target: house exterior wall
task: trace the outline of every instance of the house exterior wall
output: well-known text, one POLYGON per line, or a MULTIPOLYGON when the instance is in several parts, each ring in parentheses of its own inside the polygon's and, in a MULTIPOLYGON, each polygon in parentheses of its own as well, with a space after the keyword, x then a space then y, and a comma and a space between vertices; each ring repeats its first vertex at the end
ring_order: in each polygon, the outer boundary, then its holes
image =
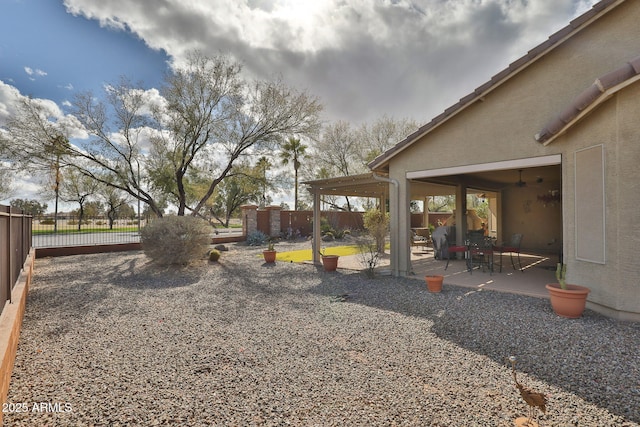
POLYGON ((617 94, 592 113, 587 119, 553 144, 564 145, 574 151, 602 144, 604 149, 605 191, 605 264, 576 260, 576 229, 572 226, 575 216, 575 194, 570 190, 574 186, 575 160, 572 152, 563 161, 563 180, 567 183, 563 201, 565 207, 565 250, 568 267, 568 282, 586 285, 592 290, 588 301, 592 308, 618 318, 639 320, 640 316, 640 273, 638 267, 636 252, 640 239, 640 227, 638 209, 640 205, 640 188, 638 167, 640 161, 640 111, 640 83, 636 83, 617 94))
POLYGON ((610 219, 607 224, 607 250, 611 255, 609 259, 611 275, 603 278, 602 287, 613 287, 605 293, 608 297, 613 293, 615 300, 613 307, 624 312, 636 313, 640 312, 640 275, 637 258, 637 252, 640 245, 640 215, 638 211, 640 204, 640 173, 638 169, 640 162, 640 91, 640 82, 617 96, 617 111, 616 120, 618 124, 616 150, 611 154, 610 165, 607 171, 607 194, 609 198, 606 202, 606 206, 616 206, 615 210, 609 210, 610 219))
MULTIPOLYGON (((518 74, 497 87, 480 100, 469 106, 390 159, 389 176, 399 182, 398 189, 390 188, 398 197, 397 213, 400 220, 391 227, 399 236, 398 274, 408 274, 411 269, 408 240, 410 219, 408 195, 410 183, 405 177, 408 172, 560 154, 562 158, 562 204, 563 244, 564 261, 568 264, 568 281, 590 287, 589 306, 612 316, 640 320, 640 275, 633 258, 640 239, 637 208, 640 204, 638 167, 640 160, 640 83, 629 86, 601 105, 566 133, 547 146, 537 143, 533 137, 552 118, 563 110, 578 95, 598 78, 640 55, 640 28, 637 24, 640 13, 640 2, 628 1, 600 18, 518 74), (605 167, 606 239, 606 264, 600 264, 576 260, 575 240, 574 155, 576 151, 599 144, 604 144, 605 167)), ((507 218, 504 228, 512 227, 507 218)))

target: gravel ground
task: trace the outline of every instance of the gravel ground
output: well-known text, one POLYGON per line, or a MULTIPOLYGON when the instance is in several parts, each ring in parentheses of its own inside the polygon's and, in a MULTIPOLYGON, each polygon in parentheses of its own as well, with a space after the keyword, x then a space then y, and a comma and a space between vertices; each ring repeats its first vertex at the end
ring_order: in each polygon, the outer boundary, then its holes
POLYGON ((140 252, 88 255, 37 260, 35 279, 28 298, 27 310, 4 416, 5 426, 122 426, 127 425, 244 426, 513 426, 516 418, 527 414, 527 407, 515 387, 508 356, 517 356, 518 382, 548 396, 547 414, 537 413, 541 426, 638 426, 640 422, 640 324, 613 321, 588 310, 580 320, 566 320, 554 316, 547 300, 488 291, 474 291, 445 284, 441 294, 429 294, 422 280, 381 277, 369 279, 354 271, 324 272, 311 265, 284 263, 262 264, 261 249, 232 244, 219 263, 204 262, 187 269, 158 269, 140 252))

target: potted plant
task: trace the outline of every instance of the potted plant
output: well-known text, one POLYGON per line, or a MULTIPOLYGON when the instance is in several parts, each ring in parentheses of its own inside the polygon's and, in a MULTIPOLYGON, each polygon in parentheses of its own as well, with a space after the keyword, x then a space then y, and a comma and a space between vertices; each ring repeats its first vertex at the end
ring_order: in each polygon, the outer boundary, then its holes
POLYGON ((566 272, 567 268, 565 264, 558 263, 556 270, 556 277, 559 283, 547 284, 546 288, 549 292, 551 304, 554 311, 558 316, 569 318, 577 318, 581 317, 586 305, 586 300, 589 293, 590 289, 583 286, 566 283, 566 272))
POLYGON ((323 265, 325 271, 335 271, 337 268, 338 263, 339 255, 331 255, 325 254, 324 250, 320 250, 319 252, 321 256, 323 265))
POLYGON ((276 251, 274 248, 274 246, 273 242, 269 241, 268 248, 265 250, 263 250, 263 256, 266 263, 275 263, 276 259, 276 251))
POLYGON ((425 278, 427 286, 428 291, 432 293, 437 293, 441 292, 442 288, 443 280, 444 277, 441 275, 426 275, 425 278))

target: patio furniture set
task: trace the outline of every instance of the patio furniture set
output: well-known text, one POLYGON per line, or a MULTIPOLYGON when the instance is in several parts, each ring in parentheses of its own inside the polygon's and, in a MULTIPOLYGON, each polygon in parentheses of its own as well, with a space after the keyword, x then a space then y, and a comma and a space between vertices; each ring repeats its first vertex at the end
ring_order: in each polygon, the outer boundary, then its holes
POLYGON ((499 272, 502 272, 503 260, 503 255, 509 254, 513 269, 523 271, 520 256, 521 246, 523 235, 518 233, 512 235, 510 241, 497 244, 494 238, 484 235, 484 230, 469 231, 462 245, 456 244, 455 227, 442 226, 437 228, 429 235, 425 236, 422 228, 412 230, 412 246, 432 248, 436 259, 447 260, 446 271, 452 258, 457 258, 459 253, 466 260, 467 270, 471 273, 476 268, 481 268, 483 272, 487 269, 490 273, 494 272, 496 255, 499 259, 499 272))

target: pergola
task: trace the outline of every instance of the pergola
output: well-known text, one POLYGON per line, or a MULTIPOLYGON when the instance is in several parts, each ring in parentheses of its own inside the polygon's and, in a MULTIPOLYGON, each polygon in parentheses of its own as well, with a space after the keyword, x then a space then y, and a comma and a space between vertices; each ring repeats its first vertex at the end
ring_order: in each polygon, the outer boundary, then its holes
MULTIPOLYGON (((395 180, 370 171, 369 173, 302 182, 313 195, 313 231, 312 248, 314 264, 320 264, 319 253, 321 246, 320 215, 321 195, 350 196, 357 197, 378 198, 380 209, 385 209, 386 205, 385 201, 391 197, 395 198, 388 203, 391 208, 398 205, 398 190, 390 194, 390 184, 397 188, 398 184, 395 180)), ((444 195, 451 194, 451 183, 419 182, 414 182, 412 186, 412 200, 418 200, 423 199, 425 195, 444 195)), ((397 271, 399 264, 400 237, 395 233, 391 233, 390 237, 391 251, 391 269, 397 271)))
POLYGON ((321 212, 320 208, 322 195, 350 196, 355 197, 377 198, 379 201, 379 206, 384 209, 386 200, 389 196, 389 183, 392 182, 389 178, 379 176, 373 173, 364 174, 323 179, 303 182, 307 187, 313 196, 313 237, 312 244, 313 260, 314 264, 320 264, 319 253, 321 246, 321 241, 320 218, 321 212))

